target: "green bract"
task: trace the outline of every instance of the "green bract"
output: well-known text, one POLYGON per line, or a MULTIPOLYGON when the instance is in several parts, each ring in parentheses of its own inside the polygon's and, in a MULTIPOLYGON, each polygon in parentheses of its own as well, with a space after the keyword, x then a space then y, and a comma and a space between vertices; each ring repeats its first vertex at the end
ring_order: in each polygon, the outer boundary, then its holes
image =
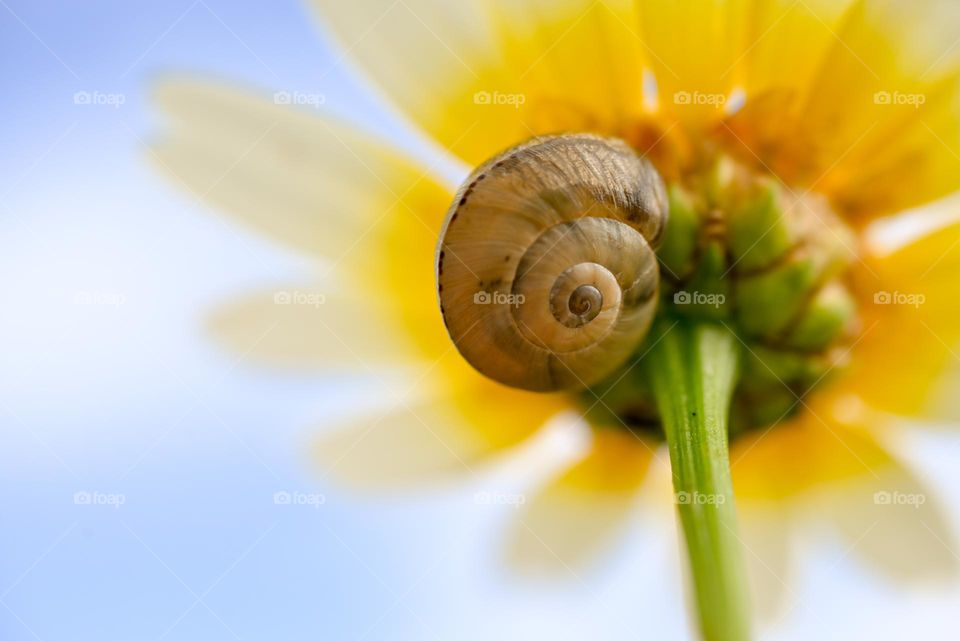
MULTIPOLYGON (((717 322, 738 337, 742 351, 742 372, 732 399, 732 430, 737 431, 769 425, 796 410, 796 398, 843 364, 842 358, 857 326, 857 306, 844 278, 856 255, 855 236, 821 199, 813 194, 793 192, 770 176, 757 174, 722 155, 702 170, 668 186, 670 218, 657 255, 661 265, 661 300, 657 314, 666 325, 677 320, 717 322)), ((602 395, 604 403, 590 410, 591 419, 602 423, 625 424, 633 428, 660 430, 649 379, 636 366, 657 340, 652 334, 623 368, 585 394, 589 406, 594 394, 602 395)))

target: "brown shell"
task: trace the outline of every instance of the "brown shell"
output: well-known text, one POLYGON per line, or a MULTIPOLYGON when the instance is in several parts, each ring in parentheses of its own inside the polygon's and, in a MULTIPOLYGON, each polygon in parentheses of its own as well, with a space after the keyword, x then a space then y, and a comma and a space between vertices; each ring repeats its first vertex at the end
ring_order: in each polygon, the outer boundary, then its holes
POLYGON ((582 134, 537 138, 497 156, 478 168, 460 189, 444 225, 438 250, 437 271, 440 305, 449 334, 463 356, 480 372, 506 385, 543 392, 595 384, 625 362, 648 331, 655 312, 659 275, 654 249, 665 227, 668 209, 664 184, 652 166, 621 141, 582 134))

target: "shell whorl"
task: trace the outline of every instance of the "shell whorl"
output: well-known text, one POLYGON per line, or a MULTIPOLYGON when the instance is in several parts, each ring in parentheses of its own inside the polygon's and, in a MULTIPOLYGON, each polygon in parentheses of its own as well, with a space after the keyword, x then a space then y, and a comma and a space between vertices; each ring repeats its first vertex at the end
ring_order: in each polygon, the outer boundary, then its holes
POLYGON ((659 278, 655 247, 666 225, 667 202, 664 184, 653 167, 622 141, 581 134, 538 138, 500 154, 479 167, 461 187, 447 217, 438 246, 437 271, 440 306, 448 332, 462 355, 481 373, 510 386, 539 391, 583 387, 598 382, 629 358, 648 330, 655 312, 659 278))

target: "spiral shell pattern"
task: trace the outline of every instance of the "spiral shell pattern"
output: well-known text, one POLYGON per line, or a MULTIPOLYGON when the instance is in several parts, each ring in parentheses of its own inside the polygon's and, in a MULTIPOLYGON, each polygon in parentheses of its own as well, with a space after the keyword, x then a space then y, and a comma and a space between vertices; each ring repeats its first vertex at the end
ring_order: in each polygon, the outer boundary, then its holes
POLYGON ((648 331, 657 306, 659 271, 654 249, 665 228, 668 210, 665 186, 654 168, 622 141, 583 134, 538 138, 506 151, 476 169, 460 189, 443 228, 437 254, 437 274, 440 305, 446 328, 459 351, 480 373, 507 385, 538 392, 590 386, 610 374, 631 356, 648 331))

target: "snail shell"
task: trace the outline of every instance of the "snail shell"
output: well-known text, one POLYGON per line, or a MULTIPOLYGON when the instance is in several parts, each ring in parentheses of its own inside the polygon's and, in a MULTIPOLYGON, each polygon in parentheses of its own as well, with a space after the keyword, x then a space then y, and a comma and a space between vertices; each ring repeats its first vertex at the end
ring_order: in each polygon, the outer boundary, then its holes
POLYGON ((447 217, 438 246, 437 272, 440 307, 448 332, 461 354, 481 373, 504 384, 537 392, 590 386, 610 374, 627 360, 648 331, 655 312, 660 277, 654 248, 665 228, 668 208, 664 184, 653 167, 622 141, 583 134, 538 138, 507 151, 480 166, 461 187, 447 217))

